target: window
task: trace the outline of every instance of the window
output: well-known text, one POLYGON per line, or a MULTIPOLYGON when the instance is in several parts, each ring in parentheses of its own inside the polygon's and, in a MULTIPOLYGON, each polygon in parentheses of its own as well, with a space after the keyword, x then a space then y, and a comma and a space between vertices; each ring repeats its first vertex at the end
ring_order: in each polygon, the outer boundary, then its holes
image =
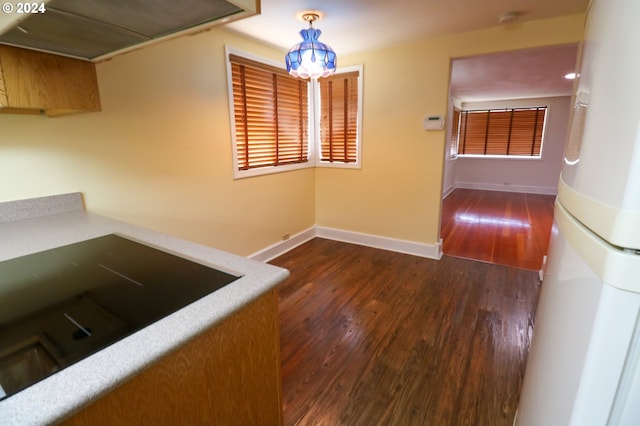
POLYGON ((454 105, 453 109, 452 120, 451 140, 449 148, 449 158, 453 158, 457 157, 458 153, 458 147, 460 136, 460 121, 461 109, 454 105))
POLYGON ((320 93, 320 115, 319 124, 320 154, 319 163, 359 164, 359 119, 360 103, 359 70, 348 72, 343 72, 318 81, 320 93))
POLYGON ((547 107, 533 107, 531 108, 516 108, 462 111, 459 115, 458 147, 457 151, 458 155, 467 156, 510 156, 540 158, 541 156, 545 120, 547 107))
POLYGON ((235 130, 235 149, 237 170, 248 170, 261 167, 274 167, 309 162, 309 125, 308 121, 309 93, 308 81, 290 77, 284 70, 231 54, 229 60, 231 64, 233 103, 233 118, 235 130))
POLYGON ((314 166, 343 167, 360 167, 361 94, 362 90, 361 67, 347 68, 331 77, 313 81, 291 77, 281 65, 247 57, 227 48, 231 118, 233 137, 234 176, 238 178, 314 166))

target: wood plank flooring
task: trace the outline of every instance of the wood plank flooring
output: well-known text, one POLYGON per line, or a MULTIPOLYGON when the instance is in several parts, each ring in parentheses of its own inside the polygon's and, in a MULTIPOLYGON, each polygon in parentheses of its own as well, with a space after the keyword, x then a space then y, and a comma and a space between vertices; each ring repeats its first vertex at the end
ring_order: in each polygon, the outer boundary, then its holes
POLYGON ((553 204, 555 199, 554 195, 531 194, 465 189, 456 189, 443 200, 441 234, 443 241, 443 252, 448 255, 466 258, 531 270, 541 270, 543 258, 547 251, 553 218, 553 204))
POLYGON ((511 426, 518 401, 529 344, 531 325, 540 289, 536 272, 445 256, 440 261, 323 239, 316 238, 269 262, 290 269, 291 277, 279 287, 279 316, 281 335, 284 425, 392 425, 511 426))

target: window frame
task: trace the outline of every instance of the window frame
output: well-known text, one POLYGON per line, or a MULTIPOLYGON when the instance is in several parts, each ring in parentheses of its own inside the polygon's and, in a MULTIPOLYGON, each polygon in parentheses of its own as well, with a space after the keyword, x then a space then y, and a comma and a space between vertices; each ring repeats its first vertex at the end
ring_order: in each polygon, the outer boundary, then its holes
POLYGON ((450 109, 452 118, 449 138, 448 151, 447 155, 449 160, 454 160, 458 158, 458 154, 460 133, 460 121, 462 114, 462 106, 458 104, 453 103, 451 110, 450 109))
POLYGON ((230 46, 225 46, 225 58, 227 70, 227 91, 229 110, 231 136, 233 172, 234 179, 238 179, 302 169, 314 167, 314 156, 315 144, 313 141, 314 129, 311 117, 311 112, 314 104, 313 97, 313 86, 311 83, 308 88, 308 103, 307 110, 309 116, 307 120, 308 126, 308 144, 307 161, 298 163, 278 165, 276 166, 264 166, 252 168, 245 170, 240 169, 238 162, 238 154, 236 124, 234 109, 232 66, 230 59, 230 55, 234 55, 248 59, 255 62, 261 63, 267 66, 283 69, 282 64, 272 60, 257 56, 248 52, 237 49, 230 46))
POLYGON ((546 136, 547 136, 549 118, 552 112, 552 108, 550 104, 546 102, 540 102, 540 99, 519 99, 517 100, 499 102, 493 101, 494 102, 463 103, 460 108, 460 119, 464 116, 463 112, 490 111, 494 111, 498 112, 512 109, 517 110, 543 108, 545 109, 544 119, 540 144, 540 153, 537 155, 517 155, 495 154, 463 154, 459 152, 461 144, 460 139, 461 135, 459 133, 455 149, 455 155, 451 158, 484 159, 500 159, 534 161, 542 160, 544 156, 546 136))
POLYGON ((363 65, 355 65, 337 69, 334 75, 346 74, 356 72, 358 72, 358 81, 357 85, 358 99, 356 125, 356 161, 347 163, 343 162, 338 162, 322 161, 322 145, 320 124, 322 111, 321 106, 320 85, 318 81, 313 81, 313 86, 314 116, 313 123, 314 135, 313 139, 314 151, 314 162, 316 167, 329 168, 362 169, 362 135, 363 81, 363 65))
POLYGON ((229 55, 234 55, 275 68, 284 69, 283 64, 230 46, 225 45, 225 57, 227 72, 227 91, 229 110, 232 151, 233 174, 234 180, 243 178, 297 170, 314 167, 333 168, 362 169, 362 129, 363 87, 363 65, 357 65, 339 68, 334 75, 358 72, 357 85, 358 94, 356 127, 356 161, 347 163, 343 162, 330 162, 321 160, 320 118, 321 114, 320 100, 320 86, 317 80, 309 80, 308 105, 308 158, 306 162, 274 166, 264 166, 241 170, 238 163, 238 152, 236 126, 234 107, 232 63, 229 55))

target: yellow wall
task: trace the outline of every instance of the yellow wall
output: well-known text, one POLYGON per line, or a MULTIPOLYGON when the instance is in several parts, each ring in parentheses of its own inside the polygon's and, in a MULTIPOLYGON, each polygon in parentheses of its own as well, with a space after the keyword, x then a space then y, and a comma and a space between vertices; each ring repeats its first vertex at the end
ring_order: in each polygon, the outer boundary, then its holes
POLYGON ((286 232, 292 235, 315 224, 314 170, 310 169, 234 181, 233 175, 224 44, 228 44, 274 59, 283 59, 283 54, 222 30, 212 31, 167 42, 114 58, 97 66, 103 112, 56 118, 33 116, 0 115, 0 201, 76 191, 83 192, 88 210, 244 255, 251 254, 279 241, 286 232))
POLYGON ((422 128, 423 115, 446 112, 450 58, 489 52, 579 41, 582 33, 582 15, 453 36, 376 51, 340 57, 340 65, 364 64, 363 168, 359 170, 309 169, 233 181, 224 45, 229 45, 280 61, 284 53, 221 29, 173 40, 117 57, 97 66, 103 112, 50 119, 37 116, 0 115, 0 201, 76 191, 83 191, 88 210, 247 256, 281 240, 283 234, 296 234, 316 224, 324 226, 429 244, 438 242, 444 132, 425 132, 422 128))
POLYGON ((556 44, 576 43, 582 38, 584 14, 561 18, 530 22, 429 40, 387 49, 339 57, 341 65, 364 64, 364 86, 362 170, 318 169, 316 184, 316 221, 317 225, 434 245, 439 240, 440 213, 445 131, 423 131, 422 120, 426 114, 446 114, 450 63, 451 58, 556 44))

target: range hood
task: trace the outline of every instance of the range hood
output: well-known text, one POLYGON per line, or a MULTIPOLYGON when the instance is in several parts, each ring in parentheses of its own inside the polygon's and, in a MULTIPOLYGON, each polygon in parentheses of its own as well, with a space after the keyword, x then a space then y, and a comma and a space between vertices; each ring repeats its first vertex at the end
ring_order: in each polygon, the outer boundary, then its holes
POLYGON ((44 13, 16 14, 19 2, 7 2, 15 6, 14 14, 4 14, 0 22, 0 43, 97 62, 150 43, 185 34, 204 30, 212 26, 253 15, 259 13, 260 0, 55 0, 44 1, 44 13))

